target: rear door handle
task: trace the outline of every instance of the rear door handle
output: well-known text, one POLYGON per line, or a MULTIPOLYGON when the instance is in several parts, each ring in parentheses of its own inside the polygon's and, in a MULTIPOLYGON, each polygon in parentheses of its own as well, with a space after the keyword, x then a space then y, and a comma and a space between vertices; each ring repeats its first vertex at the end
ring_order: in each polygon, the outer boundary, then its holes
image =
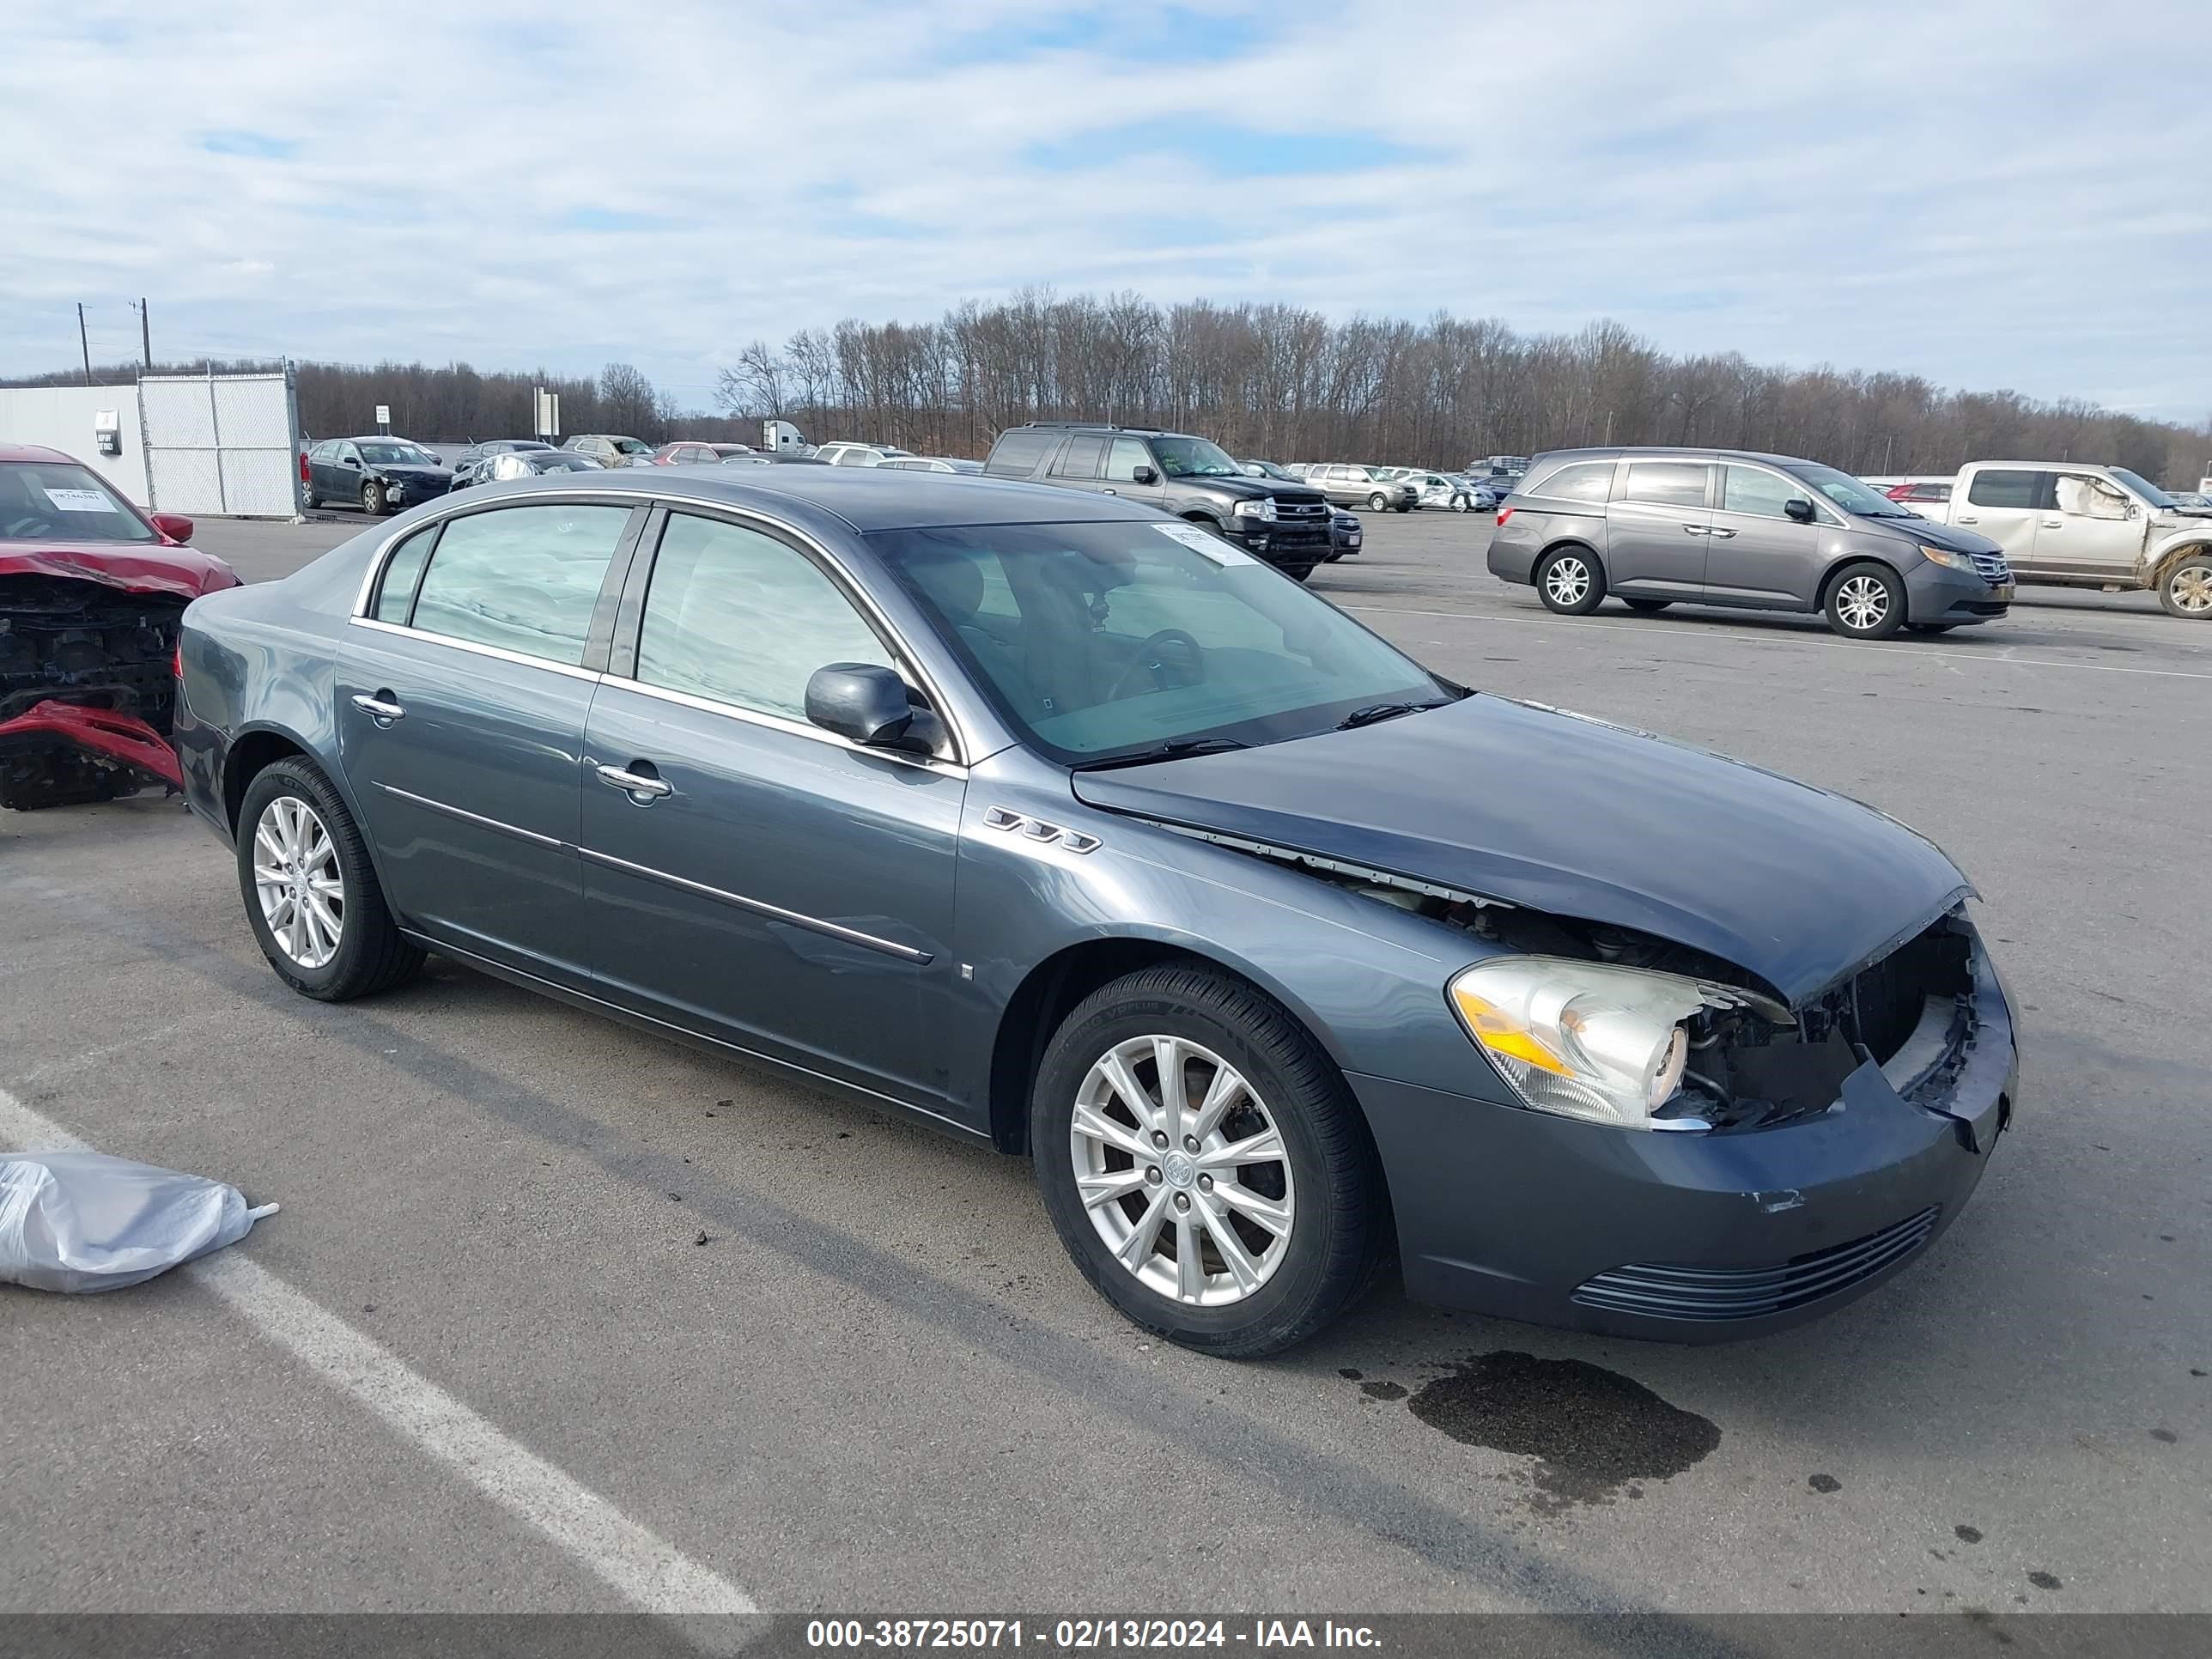
POLYGON ((1113 488, 1109 486, 1102 489, 1101 493, 1110 495, 1118 495, 1118 491, 1113 488))
POLYGON ((600 781, 629 794, 641 803, 672 794, 672 786, 659 777, 639 773, 611 764, 600 764, 594 769, 600 781))
POLYGON ((378 694, 356 694, 350 698, 355 706, 368 714, 380 725, 386 726, 403 718, 406 711, 403 706, 391 700, 391 692, 380 690, 378 694))
POLYGON ((1710 527, 1704 532, 1711 537, 1719 538, 1727 538, 1734 537, 1738 532, 1731 528, 1721 527, 1710 527))

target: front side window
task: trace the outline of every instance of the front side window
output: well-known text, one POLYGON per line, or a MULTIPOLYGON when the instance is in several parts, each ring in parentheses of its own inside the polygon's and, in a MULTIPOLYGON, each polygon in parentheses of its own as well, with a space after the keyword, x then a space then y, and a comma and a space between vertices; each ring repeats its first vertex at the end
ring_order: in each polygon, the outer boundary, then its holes
POLYGON ((1185 739, 1214 738, 1258 744, 1332 730, 1352 710, 1387 703, 1437 704, 1455 695, 1417 664, 1324 601, 1216 538, 1186 525, 1125 521, 1095 524, 979 526, 876 532, 870 540, 982 690, 1036 748, 1066 764, 1089 763, 1185 739))
POLYGON ((1635 462, 1629 466, 1625 497, 1635 502, 1701 507, 1706 504, 1708 468, 1701 463, 1635 462))
POLYGON ((803 722, 806 683, 816 671, 831 663, 858 662, 896 667, 890 653, 844 593, 823 570, 795 549, 758 531, 724 521, 676 513, 665 523, 644 608, 635 678, 640 682, 803 722))
POLYGON ((1810 500, 1805 486, 1760 468, 1729 465, 1724 470, 1723 508, 1727 511, 1777 519, 1786 519, 1785 504, 1791 500, 1810 500))
POLYGON ((2056 479, 2056 501, 2058 510, 2066 514, 2104 520, 2126 520, 2131 505, 2124 493, 2094 476, 2061 474, 2056 479))
POLYGON ((629 507, 584 504, 518 506, 462 515, 447 521, 421 586, 412 617, 416 629, 573 666, 580 665, 602 581, 630 514, 629 507))
POLYGON ((114 543, 150 543, 157 533, 94 472, 77 463, 0 463, 0 540, 46 538, 59 541, 114 543))
POLYGON ((1108 481, 1134 482, 1138 468, 1151 466, 1151 458, 1143 443, 1134 440, 1117 438, 1112 441, 1103 476, 1108 481))
POLYGON ((1556 470, 1527 490, 1528 494, 1595 504, 1605 502, 1608 496, 1614 469, 1613 461, 1569 464, 1556 470))
POLYGON ((2024 470, 1982 470, 1974 475, 1968 491, 1968 501, 1972 505, 2033 510, 2042 502, 2045 473, 2024 470))

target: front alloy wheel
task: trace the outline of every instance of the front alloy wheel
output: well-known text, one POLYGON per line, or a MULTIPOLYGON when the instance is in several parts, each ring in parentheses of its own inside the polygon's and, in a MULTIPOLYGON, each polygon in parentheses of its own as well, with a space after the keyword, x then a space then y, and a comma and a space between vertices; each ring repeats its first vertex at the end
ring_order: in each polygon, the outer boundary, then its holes
POLYGON ((1370 510, 1379 514, 1386 510, 1388 504, 1387 497, 1381 492, 1376 492, 1368 498, 1367 504, 1370 510))
POLYGON ((361 494, 362 510, 372 516, 380 516, 386 509, 386 493, 381 483, 375 480, 364 480, 361 494))
POLYGON ((2172 615, 2196 619, 2212 617, 2212 560, 2202 556, 2187 557, 2169 571, 2159 587, 2162 606, 2172 615))
POLYGON ((1886 639, 1897 634, 1907 623, 1906 598, 1900 580, 1887 568, 1869 562, 1847 567, 1835 581, 1825 609, 1832 630, 1850 639, 1886 639))
POLYGON ((1283 1141, 1265 1103, 1231 1065, 1196 1042, 1156 1033, 1121 1041, 1099 1057, 1083 1081, 1071 1120, 1069 1148, 1076 1183, 1092 1225, 1115 1261, 1145 1286, 1188 1306, 1223 1306, 1243 1301, 1267 1283, 1286 1255, 1295 1220, 1295 1187, 1283 1141))
POLYGON ((345 892, 334 842, 312 805, 297 796, 280 795, 269 801, 255 827, 253 840, 253 881, 264 922, 279 949, 299 968, 322 969, 337 955, 344 934, 345 892))

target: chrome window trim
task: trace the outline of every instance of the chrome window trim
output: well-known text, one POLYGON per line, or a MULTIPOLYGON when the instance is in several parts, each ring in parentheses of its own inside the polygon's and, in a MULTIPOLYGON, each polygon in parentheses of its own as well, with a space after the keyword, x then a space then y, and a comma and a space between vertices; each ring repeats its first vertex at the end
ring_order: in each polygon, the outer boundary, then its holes
MULTIPOLYGON (((629 688, 685 702, 688 696, 630 680, 618 680, 557 662, 376 620, 370 612, 383 569, 400 544, 418 531, 471 514, 526 504, 611 503, 728 519, 799 544, 819 560, 834 584, 889 646, 901 672, 911 675, 946 728, 954 752, 951 757, 929 757, 966 775, 966 757, 981 752, 939 683, 875 599, 832 550, 804 529, 754 507, 645 489, 562 489, 540 503, 531 495, 462 501, 390 532, 373 553, 354 603, 349 623, 443 643, 588 679, 605 678, 629 688)), ((878 756, 892 751, 865 748, 816 727, 785 721, 782 726, 878 756)), ((701 698, 698 704, 710 711, 750 716, 754 712, 701 698)), ((632 556, 657 559, 659 549, 639 546, 632 556)), ((921 757, 899 757, 923 764, 921 757)))
POLYGON ((599 866, 662 883, 772 919, 890 954, 920 965, 933 962, 933 954, 831 921, 820 919, 642 865, 636 864, 589 848, 580 848, 583 860, 599 866))
POLYGON ((425 809, 477 826, 489 829, 537 845, 573 854, 580 850, 574 844, 459 808, 378 781, 375 787, 382 792, 425 809))
POLYGON ((860 744, 811 723, 750 708, 739 705, 611 674, 599 677, 603 685, 831 745, 873 757, 896 762, 957 779, 966 779, 969 775, 967 765, 935 756, 926 756, 860 744))
POLYGON ((349 625, 428 642, 509 663, 538 668, 575 679, 596 683, 605 678, 598 672, 568 664, 400 624, 394 624, 372 617, 356 616, 348 619, 349 625))

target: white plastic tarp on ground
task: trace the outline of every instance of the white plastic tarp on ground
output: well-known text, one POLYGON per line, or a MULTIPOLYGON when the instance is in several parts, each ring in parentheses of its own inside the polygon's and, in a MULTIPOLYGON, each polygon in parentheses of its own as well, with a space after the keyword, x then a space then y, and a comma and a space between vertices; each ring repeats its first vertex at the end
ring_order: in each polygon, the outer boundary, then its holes
POLYGON ((94 1152, 0 1153, 0 1282, 61 1292, 100 1291, 136 1285, 186 1261, 238 1241, 277 1205, 248 1208, 240 1191, 226 1183, 94 1152))

